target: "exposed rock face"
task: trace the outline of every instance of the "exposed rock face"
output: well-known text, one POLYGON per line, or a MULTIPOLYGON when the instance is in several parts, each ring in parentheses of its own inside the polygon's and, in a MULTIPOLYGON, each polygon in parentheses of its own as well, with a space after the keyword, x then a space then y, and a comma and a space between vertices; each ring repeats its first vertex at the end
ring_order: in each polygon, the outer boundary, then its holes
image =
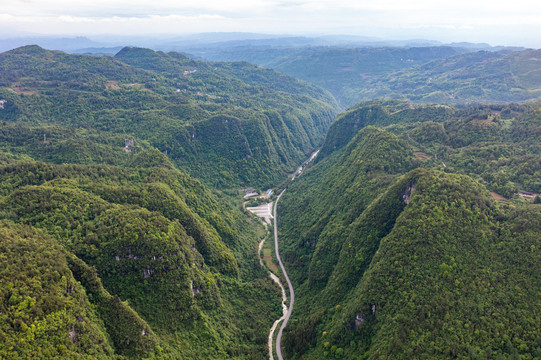
POLYGON ((192 296, 195 297, 195 295, 196 295, 202 291, 202 288, 200 287, 194 288, 193 285, 193 281, 191 281, 190 284, 190 288, 192 292, 192 296))
POLYGON ((416 184, 414 182, 411 186, 407 187, 406 188, 404 192, 402 193, 401 197, 405 204, 409 204, 410 200, 412 194, 415 189, 416 184))
POLYGON ((153 269, 143 269, 143 274, 145 279, 150 277, 154 274, 155 270, 153 269))
POLYGON ((77 342, 77 333, 75 329, 75 327, 72 327, 69 332, 69 336, 73 344, 76 344, 77 342))
POLYGON ((355 319, 355 323, 354 327, 355 329, 359 328, 364 320, 364 315, 361 313, 357 313, 355 319))

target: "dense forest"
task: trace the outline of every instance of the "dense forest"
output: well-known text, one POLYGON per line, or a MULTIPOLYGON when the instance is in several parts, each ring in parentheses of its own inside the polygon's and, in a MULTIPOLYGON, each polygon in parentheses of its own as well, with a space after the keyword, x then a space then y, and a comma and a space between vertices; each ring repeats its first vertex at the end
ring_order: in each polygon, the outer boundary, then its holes
POLYGON ((281 292, 258 261, 257 245, 267 234, 263 225, 242 206, 243 189, 288 188, 278 207, 280 249, 297 294, 297 301, 282 343, 288 359, 385 359, 422 358, 541 359, 541 144, 541 103, 510 103, 538 97, 538 53, 531 51, 475 52, 455 47, 354 49, 335 54, 331 48, 305 48, 295 58, 271 58, 299 71, 321 70, 322 80, 308 79, 330 90, 245 62, 204 62, 178 53, 126 47, 113 56, 74 55, 27 46, 0 54, 0 359, 66 358, 74 359, 266 359, 269 328, 282 313, 281 292), (294 182, 286 179, 316 148, 321 152, 294 182), (365 88, 357 88, 352 74, 369 66, 378 75, 361 77, 365 88), (352 67, 330 82, 323 79, 347 63, 352 67), (332 94, 343 104, 368 98, 337 115, 341 107, 332 94), (317 57, 324 49, 329 57, 317 57))
POLYGON ((141 152, 140 159, 127 166, 66 164, 60 165, 34 161, 5 159, 0 171, 0 191, 2 258, 7 264, 2 271, 3 320, 0 335, 5 346, 0 348, 0 356, 7 358, 36 358, 42 352, 52 357, 82 357, 86 355, 137 358, 214 358, 219 357, 264 358, 267 332, 279 309, 279 294, 255 259, 255 242, 259 237, 260 227, 251 221, 236 207, 213 194, 197 180, 174 169, 171 164, 150 164, 145 157, 160 157, 155 153, 141 152))
MULTIPOLYGON (((0 120, 26 126, 34 133, 43 133, 32 141, 37 142, 47 136, 52 140, 55 136, 62 140, 64 134, 76 131, 81 136, 71 141, 85 146, 84 131, 96 143, 102 138, 120 137, 144 140, 165 154, 175 166, 211 185, 226 188, 245 186, 267 187, 278 182, 322 142, 326 130, 336 112, 337 106, 332 96, 320 88, 279 73, 247 64, 209 63, 193 60, 177 53, 155 52, 149 49, 123 48, 114 58, 73 55, 43 49, 36 46, 28 46, 0 54, 0 99, 4 100, 1 111, 0 120)), ((28 136, 19 142, 26 147, 30 146, 28 136)), ((43 160, 44 152, 34 152, 36 159, 43 160)), ((117 151, 122 151, 125 142, 117 141, 117 151)), ((61 146, 55 141, 49 141, 54 146, 61 146)), ((89 151, 86 157, 96 156, 89 151)))
POLYGON ((124 47, 114 58, 74 55, 28 46, 0 54, 0 224, 1 264, 0 359, 36 358, 226 358, 265 359, 268 331, 281 310, 279 290, 256 259, 257 242, 265 235, 263 226, 245 212, 239 203, 237 189, 247 186, 265 188, 284 180, 287 174, 320 144, 338 106, 331 95, 320 88, 279 73, 244 63, 205 63, 178 54, 124 47))
POLYGON ((285 341, 290 357, 311 359, 330 358, 366 359, 379 358, 538 358, 541 354, 539 304, 541 263, 541 207, 539 199, 529 194, 541 193, 541 112, 538 105, 498 105, 461 108, 374 101, 359 104, 338 117, 331 127, 316 164, 288 189, 280 205, 280 230, 284 243, 284 257, 296 286, 296 308, 285 341))

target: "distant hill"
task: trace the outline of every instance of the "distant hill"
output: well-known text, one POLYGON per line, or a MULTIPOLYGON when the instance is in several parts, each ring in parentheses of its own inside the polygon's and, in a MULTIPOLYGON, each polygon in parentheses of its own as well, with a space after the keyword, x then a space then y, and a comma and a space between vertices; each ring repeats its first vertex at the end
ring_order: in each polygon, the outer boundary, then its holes
POLYGON ((355 87, 359 88, 372 77, 378 77, 403 68, 407 68, 436 59, 445 58, 467 51, 460 48, 448 47, 421 47, 417 48, 375 47, 352 48, 342 47, 276 47, 274 48, 254 46, 250 47, 235 47, 224 49, 220 48, 216 49, 209 48, 191 52, 206 59, 228 61, 241 60, 246 61, 283 72, 326 88, 346 107, 355 102, 348 97, 348 91, 355 87))
POLYGON ((357 99, 366 99, 382 97, 387 98, 402 98, 417 102, 452 103, 489 103, 521 101, 537 99, 541 96, 541 50, 526 50, 513 52, 488 52, 484 51, 464 54, 435 61, 409 69, 399 71, 389 74, 378 79, 371 79, 361 88, 357 88, 357 99))
POLYGON ((426 102, 458 104, 471 103, 487 103, 521 101, 540 98, 539 88, 541 80, 537 74, 540 70, 538 51, 518 48, 494 48, 484 44, 459 43, 448 46, 392 47, 387 43, 377 47, 359 47, 353 48, 345 46, 317 47, 300 47, 238 46, 230 48, 214 47, 209 46, 187 50, 200 57, 215 60, 243 60, 274 69, 311 82, 329 90, 345 108, 360 101, 380 98, 403 99, 419 103, 426 102))
MULTIPOLYGON (((498 103, 539 99, 538 55, 537 51, 516 47, 493 47, 488 44, 463 42, 447 44, 421 39, 397 41, 341 35, 314 37, 236 33, 209 33, 171 38, 154 39, 131 37, 124 38, 126 42, 143 44, 156 50, 177 51, 192 57, 212 61, 244 61, 278 71, 312 83, 329 91, 344 109, 358 102, 379 98, 402 99, 419 103, 429 102, 453 104, 498 103)), ((48 39, 49 48, 58 48, 69 52, 99 55, 113 55, 120 48, 109 45, 119 42, 112 39, 103 39, 101 43, 92 40, 75 38, 71 39, 48 39)))
MULTIPOLYGON (((270 47, 334 46, 353 47, 391 47, 438 46, 443 44, 438 41, 424 39, 392 40, 373 37, 350 35, 340 35, 302 36, 290 34, 271 34, 236 32, 216 32, 179 35, 174 36, 170 35, 101 35, 90 38, 81 36, 76 37, 60 36, 22 36, 4 37, 0 45, 0 52, 11 50, 18 47, 29 45, 38 45, 50 50, 57 50, 76 53, 109 53, 102 50, 104 49, 129 45, 139 47, 150 48, 154 50, 186 52, 190 49, 197 49, 209 47, 223 49, 241 46, 270 47)), ((493 48, 487 44, 459 43, 450 45, 487 50, 493 48)))
POLYGON ((86 37, 63 37, 41 36, 36 36, 34 37, 23 37, 5 38, 0 41, 0 52, 4 52, 10 50, 20 47, 30 45, 38 45, 44 48, 52 50, 73 51, 78 49, 91 47, 100 46, 100 42, 92 40, 86 37))
POLYGON ((118 53, 118 52, 124 48, 124 46, 104 47, 106 46, 102 47, 94 47, 78 48, 75 50, 69 52, 72 52, 70 53, 87 55, 102 56, 104 55, 113 56, 118 53))

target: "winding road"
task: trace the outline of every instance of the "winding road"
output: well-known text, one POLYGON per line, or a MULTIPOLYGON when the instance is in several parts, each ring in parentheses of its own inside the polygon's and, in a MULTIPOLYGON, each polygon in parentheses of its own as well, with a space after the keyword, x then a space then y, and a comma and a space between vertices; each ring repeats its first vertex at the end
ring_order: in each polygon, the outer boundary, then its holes
MULTIPOLYGON (((270 278, 278 284, 282 291, 282 297, 283 315, 275 321, 269 333, 268 346, 269 344, 269 360, 274 360, 272 348, 273 338, 274 333, 278 324, 283 320, 282 324, 277 335, 275 348, 279 360, 283 360, 281 348, 281 341, 284 328, 286 327, 292 312, 295 298, 294 289, 280 257, 278 241, 277 216, 277 209, 278 201, 284 193, 286 188, 279 194, 274 203, 273 216, 271 213, 272 203, 246 209, 252 212, 259 217, 263 217, 268 224, 270 224, 270 220, 274 216, 274 232, 275 254, 289 289, 290 297, 289 308, 285 304, 287 299, 284 287, 278 277, 269 270, 270 278)), ((319 152, 317 149, 305 162, 304 161, 290 177, 290 182, 295 180, 296 177, 301 175, 306 165, 315 159, 319 152)), ((260 256, 261 250, 264 243, 267 237, 259 243, 258 255, 260 263, 263 266, 263 262, 260 256)))
POLYGON ((283 274, 289 287, 290 299, 288 310, 283 322, 279 330, 276 340, 276 352, 279 360, 283 360, 281 348, 281 341, 283 330, 287 324, 293 309, 294 302, 295 296, 293 287, 280 257, 279 250, 278 242, 277 217, 277 208, 278 202, 281 197, 285 191, 284 189, 277 198, 274 205, 274 233, 275 249, 276 257, 278 261, 283 274))

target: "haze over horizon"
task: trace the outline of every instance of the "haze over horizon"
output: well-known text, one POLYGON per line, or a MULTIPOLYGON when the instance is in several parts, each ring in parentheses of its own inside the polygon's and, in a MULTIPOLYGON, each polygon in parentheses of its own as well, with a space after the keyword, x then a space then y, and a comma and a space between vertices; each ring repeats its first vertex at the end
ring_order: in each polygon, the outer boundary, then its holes
POLYGON ((512 3, 505 1, 473 1, 459 0, 454 2, 415 0, 405 3, 395 0, 386 0, 375 3, 366 1, 342 0, 257 0, 224 2, 216 0, 205 1, 185 0, 181 2, 170 0, 149 3, 141 0, 82 0, 74 4, 66 0, 15 0, 2 5, 0 12, 0 29, 5 37, 45 35, 60 36, 145 35, 149 36, 180 35, 210 32, 243 32, 313 36, 325 34, 347 34, 397 40, 420 38, 445 42, 481 42, 493 45, 520 46, 541 48, 541 3, 525 0, 518 0, 512 3))

